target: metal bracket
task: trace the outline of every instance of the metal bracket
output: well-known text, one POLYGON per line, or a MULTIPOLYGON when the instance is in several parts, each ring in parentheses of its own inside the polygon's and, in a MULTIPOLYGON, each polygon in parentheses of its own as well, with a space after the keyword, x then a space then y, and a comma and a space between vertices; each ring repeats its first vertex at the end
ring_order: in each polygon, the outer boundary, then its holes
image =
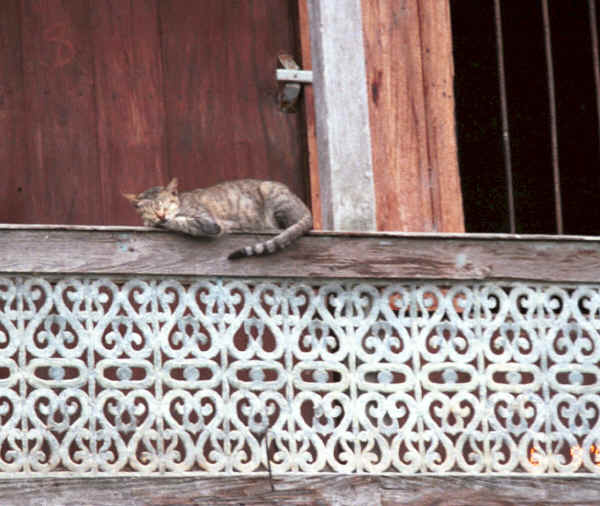
POLYGON ((285 82, 294 82, 304 84, 312 84, 313 74, 311 70, 280 69, 276 69, 276 77, 278 81, 285 82))
POLYGON ((291 113, 295 113, 297 104, 301 91, 301 84, 312 84, 312 71, 301 70, 299 66, 290 55, 282 53, 278 57, 279 63, 283 68, 276 69, 276 78, 278 82, 284 83, 279 92, 278 97, 279 108, 284 112, 291 113))

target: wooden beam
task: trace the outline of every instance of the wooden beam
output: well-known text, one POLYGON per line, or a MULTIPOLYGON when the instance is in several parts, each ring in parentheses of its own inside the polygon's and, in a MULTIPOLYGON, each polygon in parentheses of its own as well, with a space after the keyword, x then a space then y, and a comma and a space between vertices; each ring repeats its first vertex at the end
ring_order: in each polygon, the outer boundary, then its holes
POLYGON ((315 232, 298 240, 287 249, 274 255, 237 261, 227 261, 227 253, 268 236, 263 234, 238 234, 203 240, 141 227, 77 227, 7 226, 0 227, 0 273, 77 273, 125 275, 277 277, 388 279, 509 280, 526 280, 563 283, 597 283, 600 270, 600 238, 504 235, 368 233, 359 234, 315 232))
POLYGON ((320 192, 324 227, 333 230, 375 230, 375 199, 366 82, 366 76, 360 0, 347 0, 342 3, 325 0, 307 0, 311 31, 311 45, 319 169, 320 192))
POLYGON ((87 506, 100 506, 118 504, 123 506, 216 504, 223 505, 256 504, 300 505, 329 504, 410 505, 414 506, 453 505, 506 506, 515 504, 573 505, 596 504, 600 493, 600 480, 593 477, 571 478, 522 477, 402 476, 335 475, 309 476, 274 476, 272 489, 268 477, 245 476, 170 478, 140 478, 28 479, 0 481, 0 491, 3 506, 16 506, 40 504, 80 504, 83 497, 87 506))
MULTIPOLYGON (((314 94, 313 85, 303 86, 305 128, 306 128, 307 161, 309 172, 309 188, 311 209, 313 216, 313 228, 318 231, 323 229, 319 176, 318 155, 315 114, 314 105, 314 94)), ((308 8, 306 0, 298 0, 299 33, 301 52, 301 66, 305 69, 312 69, 312 61, 310 47, 310 28, 308 14, 308 8)))

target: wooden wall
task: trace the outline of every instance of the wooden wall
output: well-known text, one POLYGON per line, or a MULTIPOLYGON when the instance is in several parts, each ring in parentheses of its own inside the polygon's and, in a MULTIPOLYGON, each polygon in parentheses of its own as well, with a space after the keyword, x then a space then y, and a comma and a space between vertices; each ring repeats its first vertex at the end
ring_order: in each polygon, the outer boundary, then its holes
MULTIPOLYGON (((422 232, 464 232, 464 223, 456 140, 454 106, 454 73, 449 0, 361 0, 364 44, 367 76, 369 116, 377 230, 422 232)), ((316 156, 317 146, 312 118, 308 115, 308 146, 310 155, 310 178, 313 209, 317 209, 322 200, 316 156)), ((305 63, 311 61, 305 0, 299 0, 302 39, 302 52, 305 63)), ((311 95, 306 93, 308 113, 311 113, 311 95)), ((319 214, 315 218, 315 228, 322 228, 319 214)))
POLYGON ((377 230, 441 232, 464 232, 464 223, 458 163, 454 111, 454 75, 449 0, 362 0, 364 36, 365 40, 374 179, 375 183, 377 230))
POLYGON ((255 177, 282 180, 304 197, 307 182, 302 116, 279 112, 274 74, 278 52, 297 53, 297 4, 295 0, 194 1, 172 0, 4 0, 0 1, 0 163, 3 179, 0 189, 0 223, 139 224, 138 218, 119 192, 136 192, 178 176, 184 189, 239 177, 255 177))
MULTIPOLYGON (((304 198, 308 184, 307 159, 311 168, 311 197, 317 229, 320 224, 320 202, 313 119, 279 112, 276 97, 278 90, 273 73, 280 50, 302 57, 304 68, 311 68, 305 0, 205 0, 193 2, 182 0, 3 0, 0 4, 0 156, 4 184, 0 185, 0 223, 139 224, 120 191, 138 191, 178 176, 184 189, 239 177, 257 177, 283 180, 304 198), (302 51, 297 41, 298 29, 302 36, 302 51), (307 153, 303 131, 309 134, 307 153)), ((460 232, 464 230, 454 127, 453 73, 449 3, 430 0, 362 0, 377 218, 377 230, 460 232)), ((312 113, 311 89, 305 89, 307 115, 312 113)))

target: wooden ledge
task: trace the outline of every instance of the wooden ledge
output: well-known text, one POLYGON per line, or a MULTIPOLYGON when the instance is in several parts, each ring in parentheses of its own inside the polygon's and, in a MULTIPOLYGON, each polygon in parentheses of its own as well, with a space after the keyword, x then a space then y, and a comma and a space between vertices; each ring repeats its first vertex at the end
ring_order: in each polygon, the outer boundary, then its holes
POLYGON ((535 236, 496 234, 334 233, 328 232, 313 232, 276 255, 232 261, 227 260, 227 253, 265 238, 270 234, 236 234, 215 239, 198 239, 144 227, 116 227, 44 225, 0 225, 0 273, 28 273, 195 276, 349 278, 489 280, 523 280, 574 283, 600 282, 600 238, 576 236, 535 236))
POLYGON ((595 477, 567 478, 552 478, 536 476, 513 477, 471 476, 460 477, 444 476, 440 477, 400 475, 393 477, 342 474, 314 476, 273 476, 273 491, 268 477, 247 476, 170 478, 166 477, 134 478, 125 476, 118 478, 95 478, 0 480, 0 491, 3 506, 16 506, 36 504, 79 504, 84 496, 86 504, 96 506, 118 503, 125 506, 215 504, 223 505, 260 504, 295 505, 336 504, 403 505, 420 506, 453 505, 502 506, 528 504, 547 505, 596 505, 600 492, 600 481, 595 477))

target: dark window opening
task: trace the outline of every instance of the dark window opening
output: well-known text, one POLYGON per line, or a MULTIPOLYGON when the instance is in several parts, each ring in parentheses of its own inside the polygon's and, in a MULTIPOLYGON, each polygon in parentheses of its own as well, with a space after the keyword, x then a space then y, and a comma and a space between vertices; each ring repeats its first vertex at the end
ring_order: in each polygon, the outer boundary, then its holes
MULTIPOLYGON (((451 3, 455 67, 456 118, 466 231, 471 232, 510 232, 509 213, 503 149, 493 0, 460 0, 451 3)), ((555 208, 548 78, 545 55, 542 1, 514 2, 501 0, 507 102, 516 225, 516 233, 557 233, 555 208)), ((554 72, 562 212, 565 234, 600 235, 600 151, 592 43, 588 2, 548 2, 554 72)))

